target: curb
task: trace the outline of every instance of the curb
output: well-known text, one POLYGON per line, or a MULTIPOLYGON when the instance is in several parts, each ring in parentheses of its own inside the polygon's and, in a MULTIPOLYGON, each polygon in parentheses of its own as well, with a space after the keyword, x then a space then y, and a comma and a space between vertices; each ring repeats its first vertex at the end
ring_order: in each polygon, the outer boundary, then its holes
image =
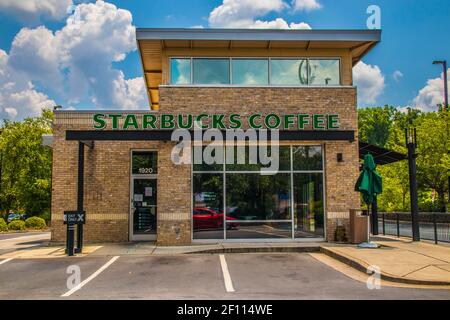
POLYGON ((303 253, 320 252, 320 246, 312 246, 286 247, 281 246, 277 247, 238 247, 209 249, 187 252, 183 254, 213 254, 234 253, 286 253, 288 252, 303 253))
MULTIPOLYGON (((442 286, 449 286, 450 282, 444 281, 421 280, 399 277, 384 273, 381 273, 381 279, 392 282, 417 285, 442 286)), ((325 247, 321 246, 320 248, 320 252, 325 254, 332 258, 344 263, 353 268, 364 273, 367 273, 367 269, 368 265, 338 253, 325 247)))

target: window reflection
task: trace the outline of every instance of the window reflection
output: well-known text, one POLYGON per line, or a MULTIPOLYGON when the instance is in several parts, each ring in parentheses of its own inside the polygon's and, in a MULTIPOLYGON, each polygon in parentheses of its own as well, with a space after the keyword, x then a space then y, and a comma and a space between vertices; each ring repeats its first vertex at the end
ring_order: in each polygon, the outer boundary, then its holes
POLYGON ((307 60, 303 59, 271 59, 271 85, 308 85, 307 72, 307 60))
POLYGON ((224 223, 223 206, 223 174, 193 174, 193 239, 223 239, 224 235, 223 230, 224 223))
POLYGON ((317 59, 319 60, 310 59, 309 62, 310 75, 309 76, 309 85, 340 85, 339 60, 335 60, 317 59))
MULTIPOLYGON (((266 222, 262 223, 246 222, 240 222, 237 227, 231 227, 227 228, 226 233, 227 239, 271 239, 282 238, 287 239, 292 238, 292 224, 289 222, 266 222)), ((229 225, 234 223, 228 223, 229 225)))
POLYGON ((312 171, 310 170, 318 171, 323 169, 322 161, 322 150, 321 146, 293 146, 293 169, 296 171, 312 171))
POLYGON ((268 85, 268 66, 269 64, 267 59, 260 59, 256 60, 248 59, 232 59, 232 78, 233 84, 240 85, 268 85))
POLYGON ((290 174, 281 173, 274 175, 261 175, 253 172, 249 174, 226 174, 226 188, 227 216, 240 220, 250 221, 255 220, 288 220, 291 218, 290 211, 290 174))
POLYGON ((323 180, 322 173, 294 173, 294 230, 296 238, 319 237, 324 237, 324 218, 323 195, 323 180))
POLYGON ((230 84, 230 63, 229 59, 212 59, 198 58, 193 60, 193 80, 194 84, 230 84))
POLYGON ((190 59, 171 59, 171 83, 174 84, 190 84, 191 82, 191 70, 190 59))
POLYGON ((157 174, 157 151, 133 151, 132 156, 132 174, 157 174))

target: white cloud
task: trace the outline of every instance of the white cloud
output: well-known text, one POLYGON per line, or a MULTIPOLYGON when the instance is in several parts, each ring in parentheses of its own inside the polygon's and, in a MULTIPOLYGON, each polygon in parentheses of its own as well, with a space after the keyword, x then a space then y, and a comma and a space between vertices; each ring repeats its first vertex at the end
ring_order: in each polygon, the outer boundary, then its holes
POLYGON ((0 88, 2 116, 13 115, 5 112, 6 108, 16 108, 18 118, 28 114, 33 115, 39 112, 42 104, 55 103, 45 95, 36 91, 34 85, 56 92, 70 104, 76 104, 87 97, 97 108, 140 109, 148 108, 147 97, 143 78, 125 79, 123 72, 115 69, 112 63, 122 61, 129 52, 136 50, 135 28, 132 24, 132 16, 130 12, 103 1, 78 5, 72 15, 67 18, 66 23, 61 29, 54 32, 42 27, 32 29, 22 28, 13 41, 9 55, 0 51, 0 88), (24 102, 28 107, 19 104, 24 102))
POLYGON ((403 79, 403 75, 404 76, 402 72, 398 70, 394 71, 392 75, 393 79, 397 82, 399 82, 402 77, 403 79))
POLYGON ((276 29, 310 29, 309 25, 303 22, 299 23, 293 23, 289 24, 283 18, 278 18, 268 21, 257 19, 259 17, 263 17, 272 12, 280 12, 284 9, 288 8, 288 5, 281 0, 260 0, 256 1, 252 0, 223 0, 222 4, 214 9, 210 14, 208 19, 210 27, 229 28, 253 28, 276 29))
POLYGON ((14 17, 23 22, 35 22, 42 18, 57 20, 63 18, 67 13, 67 9, 73 4, 72 0, 0 0, 0 10, 3 11, 9 15, 14 17))
MULTIPOLYGON (((419 93, 413 102, 414 107, 422 110, 423 111, 437 111, 437 104, 444 104, 444 87, 443 72, 439 78, 430 79, 427 81, 427 85, 420 90, 419 93)), ((450 67, 447 71, 450 72, 450 67)), ((450 81, 448 83, 450 86, 450 81)))
POLYGON ((293 0, 292 3, 294 11, 308 11, 320 9, 322 8, 322 5, 316 0, 293 0))
POLYGON ((353 68, 353 76, 355 85, 358 87, 358 102, 364 104, 375 104, 378 98, 382 93, 384 89, 385 85, 385 79, 379 67, 375 65, 373 66, 365 63, 361 61, 353 68))

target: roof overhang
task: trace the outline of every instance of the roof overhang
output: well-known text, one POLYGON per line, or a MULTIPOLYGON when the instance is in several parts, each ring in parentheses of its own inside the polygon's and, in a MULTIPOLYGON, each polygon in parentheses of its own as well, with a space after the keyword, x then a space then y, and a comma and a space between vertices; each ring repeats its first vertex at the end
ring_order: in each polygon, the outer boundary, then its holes
POLYGON ((359 141, 359 155, 360 159, 364 159, 365 154, 371 154, 374 158, 375 163, 378 165, 384 165, 393 163, 405 160, 407 157, 406 155, 401 153, 374 145, 361 141, 359 141))
POLYGON ((342 49, 351 51, 353 65, 360 61, 375 45, 381 41, 381 30, 310 30, 256 29, 227 29, 163 28, 136 28, 136 36, 149 96, 151 103, 158 105, 158 87, 162 80, 162 65, 161 58, 163 49, 235 49, 294 49, 298 50, 331 49, 342 49))

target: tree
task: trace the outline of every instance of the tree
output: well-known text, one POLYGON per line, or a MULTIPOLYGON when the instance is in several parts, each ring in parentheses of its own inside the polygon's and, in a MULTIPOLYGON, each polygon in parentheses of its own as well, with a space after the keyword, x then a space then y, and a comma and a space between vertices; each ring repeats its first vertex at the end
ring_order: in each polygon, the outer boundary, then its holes
POLYGON ((433 112, 424 114, 414 122, 417 127, 418 142, 417 173, 419 188, 435 190, 438 196, 439 207, 444 213, 446 210, 446 202, 445 198, 448 191, 448 177, 450 173, 450 134, 449 136, 450 120, 449 113, 445 111, 433 112))
POLYGON ((362 141, 382 147, 384 147, 388 140, 392 126, 392 121, 396 111, 395 107, 390 106, 383 107, 360 109, 358 111, 359 136, 362 141))
POLYGON ((35 215, 42 214, 50 209, 51 177, 51 149, 41 146, 41 138, 42 134, 51 133, 51 124, 53 113, 48 110, 43 110, 42 116, 33 118, 27 118, 23 121, 19 122, 4 121, 2 132, 0 136, 1 167, 0 186, 0 210, 5 214, 12 210, 30 215, 35 215))

